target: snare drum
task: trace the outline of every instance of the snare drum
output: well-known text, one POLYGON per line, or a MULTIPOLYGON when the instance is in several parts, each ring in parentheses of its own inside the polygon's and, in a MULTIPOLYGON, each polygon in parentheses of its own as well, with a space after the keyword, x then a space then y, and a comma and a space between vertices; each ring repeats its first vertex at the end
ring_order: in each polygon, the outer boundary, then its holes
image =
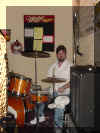
POLYGON ((55 102, 56 108, 66 108, 64 107, 70 103, 70 100, 68 96, 65 96, 61 95, 63 96, 58 96, 55 98, 55 102))
POLYGON ((8 89, 11 93, 16 95, 19 96, 25 96, 29 93, 31 85, 31 79, 26 77, 22 75, 16 74, 15 74, 10 77, 10 81, 8 89))
POLYGON ((60 95, 61 96, 57 96, 54 101, 55 102, 50 104, 49 103, 48 108, 52 109, 57 108, 64 109, 66 105, 68 105, 70 102, 70 100, 68 96, 60 95))

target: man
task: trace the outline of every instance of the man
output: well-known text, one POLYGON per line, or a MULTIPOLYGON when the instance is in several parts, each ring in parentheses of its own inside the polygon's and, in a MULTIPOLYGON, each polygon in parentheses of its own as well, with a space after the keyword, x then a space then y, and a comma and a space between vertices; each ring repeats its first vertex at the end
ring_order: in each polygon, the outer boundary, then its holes
MULTIPOLYGON (((50 92, 52 96, 54 93, 54 97, 56 97, 60 95, 64 95, 69 96, 70 94, 70 68, 72 64, 73 63, 70 63, 67 59, 67 52, 65 46, 61 45, 57 47, 56 52, 57 62, 52 65, 51 66, 48 71, 48 77, 53 77, 63 79, 65 79, 65 82, 59 83, 55 83, 54 91, 53 93, 53 88, 50 88, 50 92)), ((63 121, 64 109, 62 108, 55 108, 54 119, 55 126, 54 124, 54 126, 58 128, 58 127, 61 128, 63 127, 63 121)), ((43 112, 43 108, 44 104, 42 104, 39 109, 40 110, 43 112)), ((36 117, 35 120, 30 123, 33 123, 31 124, 36 123, 36 117)))
MULTIPOLYGON (((67 59, 67 52, 65 46, 61 45, 57 47, 56 51, 56 55, 57 59, 56 63, 53 64, 50 68, 48 72, 48 77, 52 77, 54 76, 56 78, 60 78, 65 79, 65 82, 57 83, 55 83, 54 92, 54 96, 56 97, 60 95, 64 95, 69 96, 70 94, 70 67, 72 66, 72 62, 71 64, 67 59)), ((54 119, 54 124, 55 124, 54 126, 58 128, 63 128, 63 123, 64 125, 63 120, 64 112, 64 108, 55 108, 54 119)), ((51 91, 52 92, 53 92, 52 88, 51 91)))

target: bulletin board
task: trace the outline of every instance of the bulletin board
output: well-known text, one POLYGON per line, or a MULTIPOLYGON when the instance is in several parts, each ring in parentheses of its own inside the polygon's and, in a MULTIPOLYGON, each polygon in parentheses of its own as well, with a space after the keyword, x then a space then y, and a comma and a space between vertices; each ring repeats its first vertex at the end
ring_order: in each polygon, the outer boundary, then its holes
POLYGON ((54 29, 54 23, 55 19, 54 15, 24 15, 24 51, 27 52, 31 52, 35 50, 36 51, 48 51, 53 52, 55 47, 54 48, 55 44, 54 29))

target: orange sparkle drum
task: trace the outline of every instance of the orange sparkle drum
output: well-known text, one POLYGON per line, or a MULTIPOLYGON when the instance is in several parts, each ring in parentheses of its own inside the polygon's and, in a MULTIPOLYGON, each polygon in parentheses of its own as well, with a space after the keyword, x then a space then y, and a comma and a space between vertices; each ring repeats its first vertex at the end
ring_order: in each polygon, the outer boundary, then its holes
POLYGON ((16 124, 19 126, 24 126, 25 120, 25 116, 27 109, 29 111, 34 109, 35 104, 31 103, 30 99, 25 98, 24 101, 23 101, 21 97, 9 96, 8 99, 8 112, 9 112, 14 115, 14 116, 16 120, 16 124))
POLYGON ((25 100, 26 107, 28 111, 32 111, 34 109, 35 105, 31 98, 32 97, 26 97, 25 100))
POLYGON ((39 96, 32 94, 31 95, 31 100, 34 102, 47 102, 48 100, 48 96, 46 95, 37 95, 39 96))
POLYGON ((11 93, 16 95, 19 96, 24 96, 28 95, 28 94, 30 90, 31 84, 31 79, 26 77, 22 75, 17 74, 13 74, 10 78, 10 81, 8 89, 11 93))
POLYGON ((8 98, 8 112, 12 113, 14 115, 16 120, 16 124, 20 126, 24 125, 25 117, 25 112, 24 103, 21 98, 22 97, 17 97, 11 96, 9 97, 8 98))

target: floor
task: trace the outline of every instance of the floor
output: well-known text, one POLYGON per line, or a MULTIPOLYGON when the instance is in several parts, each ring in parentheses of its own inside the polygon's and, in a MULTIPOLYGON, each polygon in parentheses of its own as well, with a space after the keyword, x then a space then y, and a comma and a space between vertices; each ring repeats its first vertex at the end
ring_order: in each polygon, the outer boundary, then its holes
POLYGON ((9 133, 42 133, 40 132, 45 133, 54 133, 54 132, 53 128, 48 128, 44 127, 46 128, 42 127, 31 127, 27 126, 22 128, 20 127, 21 128, 16 128, 14 129, 10 128, 6 129, 6 132, 9 133))
MULTIPOLYGON (((24 123, 23 128, 22 126, 20 127, 16 126, 16 121, 13 116, 14 115, 8 114, 8 117, 4 118, 2 119, 4 120, 0 120, 0 126, 4 129, 2 133, 55 133, 54 126, 54 122, 53 118, 54 114, 54 110, 51 110, 47 108, 47 107, 46 105, 45 111, 46 121, 38 124, 36 125, 30 125, 29 121, 30 123, 30 119, 31 121, 34 117, 34 111, 30 111, 26 113, 26 119, 24 123)), ((69 116, 65 118, 69 118, 65 120, 67 121, 64 121, 66 126, 63 131, 63 133, 80 133, 80 132, 81 131, 81 133, 94 133, 94 132, 87 131, 79 130, 76 129, 71 119, 70 115, 67 115, 69 116), (66 123, 67 122, 69 123, 66 123)))
MULTIPOLYGON (((3 130, 4 128, 3 132, 0 132, 1 133, 55 133, 55 131, 53 125, 53 116, 52 118, 53 114, 53 111, 48 110, 46 113, 46 116, 49 114, 50 117, 48 118, 47 116, 47 120, 44 122, 40 124, 38 124, 34 126, 29 124, 29 122, 26 122, 23 127, 16 127, 15 121, 11 120, 9 121, 8 119, 8 122, 5 126, 5 122, 3 125, 2 123, 3 130)), ((87 130, 77 129, 76 128, 73 122, 72 121, 70 115, 69 118, 67 125, 68 125, 68 129, 67 127, 64 128, 62 133, 97 133, 94 131, 90 131, 86 129, 87 130)))
POLYGON ((26 121, 23 126, 20 127, 16 126, 16 122, 14 118, 13 120, 13 116, 10 114, 11 117, 9 117, 5 119, 3 119, 3 123, 1 124, 4 129, 5 132, 3 133, 42 133, 40 132, 45 133, 56 133, 54 132, 53 121, 53 115, 54 111, 48 110, 46 109, 45 111, 46 121, 38 124, 36 125, 32 125, 28 122, 34 118, 34 113, 35 112, 31 111, 27 113, 26 114, 26 115, 28 119, 26 119, 26 121))

